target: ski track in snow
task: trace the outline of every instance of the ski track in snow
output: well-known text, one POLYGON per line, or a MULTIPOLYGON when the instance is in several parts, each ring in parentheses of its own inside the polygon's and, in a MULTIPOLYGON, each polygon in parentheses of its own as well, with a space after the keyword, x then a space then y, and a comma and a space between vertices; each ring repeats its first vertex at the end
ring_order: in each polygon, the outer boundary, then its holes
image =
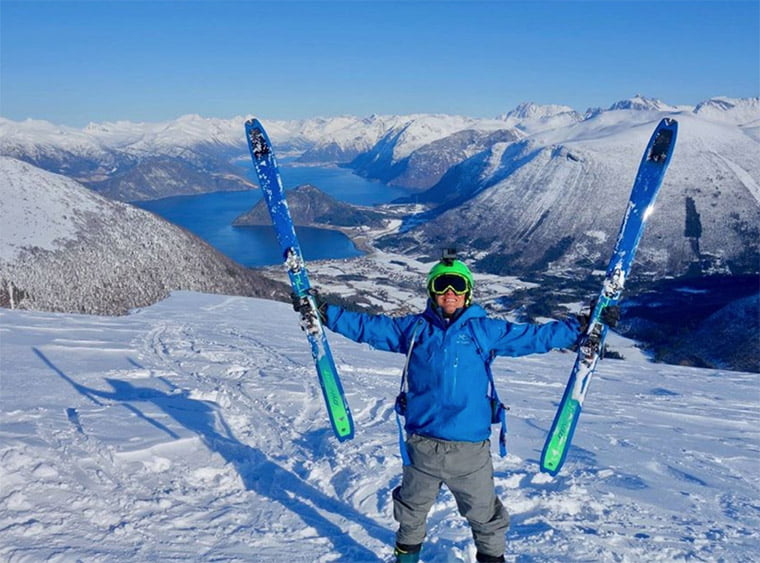
POLYGON ((739 165, 728 158, 713 152, 715 157, 722 161, 736 176, 741 183, 746 187, 748 191, 754 198, 760 205, 760 187, 757 182, 753 179, 752 175, 739 165))
MULTIPOLYGON (((358 561, 389 561, 395 531, 390 493, 401 481, 393 403, 404 357, 376 351, 331 334, 335 357, 357 425, 356 439, 340 444, 332 435, 306 341, 289 306, 260 300, 178 292, 162 303, 119 318, 10 311, 0 311, 2 353, 0 431, 0 558, 5 561, 358 561)), ((622 351, 629 361, 603 361, 591 388, 565 468, 555 479, 537 472, 540 450, 574 357, 560 352, 517 359, 497 358, 494 369, 501 396, 510 404, 507 458, 495 458, 496 489, 513 517, 508 536, 508 560, 521 562, 566 561, 752 561, 760 558, 760 466, 758 375, 652 364, 631 348, 622 351)), ((423 562, 474 561, 475 552, 467 524, 458 516, 453 496, 444 488, 431 512, 423 562)), ((628 343, 612 337, 611 344, 623 347, 628 343)))

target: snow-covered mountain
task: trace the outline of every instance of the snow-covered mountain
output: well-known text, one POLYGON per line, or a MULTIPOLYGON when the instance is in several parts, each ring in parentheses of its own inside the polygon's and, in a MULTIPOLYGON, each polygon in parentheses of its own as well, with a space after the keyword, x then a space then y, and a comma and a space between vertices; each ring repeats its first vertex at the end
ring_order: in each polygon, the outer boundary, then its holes
POLYGON ((553 129, 571 124, 582 120, 583 116, 568 106, 552 104, 546 105, 541 105, 531 102, 525 102, 500 117, 507 126, 514 127, 530 133, 534 133, 542 130, 553 129))
POLYGON ((669 105, 662 101, 638 95, 630 99, 618 101, 606 109, 599 108, 587 110, 584 116, 566 106, 525 103, 495 120, 472 120, 469 124, 451 116, 426 116, 425 122, 417 123, 417 116, 411 116, 411 121, 405 122, 381 139, 373 149, 359 158, 358 171, 373 178, 377 176, 361 167, 367 162, 374 163, 384 161, 389 164, 384 168, 377 166, 387 181, 393 181, 395 177, 389 170, 416 150, 445 138, 447 135, 468 129, 486 132, 502 129, 516 130, 516 140, 537 137, 541 142, 558 144, 574 140, 578 140, 579 136, 604 136, 608 134, 616 134, 627 127, 635 127, 645 121, 651 121, 654 115, 668 115, 695 114, 726 125, 733 125, 750 134, 753 127, 757 127, 760 119, 760 98, 740 99, 718 98, 704 102, 695 107, 669 105), (405 139, 407 127, 417 132, 410 143, 405 139), (431 128, 427 121, 438 119, 446 125, 439 124, 437 129, 431 128))
MULTIPOLYGON (((295 225, 309 226, 317 223, 321 226, 346 227, 360 227, 381 228, 385 226, 387 222, 382 214, 370 208, 348 204, 337 200, 326 194, 313 185, 305 184, 288 191, 287 198, 289 211, 295 225)), ((239 226, 271 225, 272 220, 266 202, 262 199, 250 210, 235 219, 232 225, 239 226)))
MULTIPOLYGON (((11 156, 52 172, 64 174, 113 199, 128 201, 144 200, 213 191, 250 189, 253 185, 247 175, 247 168, 234 164, 238 159, 247 157, 243 126, 247 117, 212 119, 189 114, 172 121, 159 123, 134 123, 125 121, 112 123, 92 123, 81 130, 37 120, 18 122, 0 118, 0 155, 11 156)), ((348 116, 287 121, 267 121, 267 130, 280 155, 298 157, 300 162, 319 163, 349 162, 358 155, 370 150, 390 129, 410 124, 426 116, 375 116, 364 118, 348 116)), ((440 124, 424 127, 428 131, 452 131, 464 123, 477 123, 475 119, 440 116, 429 120, 440 124)))
MULTIPOLYGON (((390 559, 395 528, 390 495, 402 472, 393 407, 404 355, 376 351, 331 334, 331 343, 358 429, 352 441, 340 443, 332 436, 308 346, 289 305, 256 299, 178 292, 160 303, 119 318, 0 310, 0 559, 11 562, 54 561, 225 561, 266 563, 319 562, 381 563, 390 559)), ((496 491, 511 514, 507 559, 512 562, 585 561, 654 562, 693 561, 756 561, 760 536, 758 453, 760 449, 760 404, 757 400, 758 375, 650 363, 629 342, 613 337, 607 340, 626 359, 601 361, 563 471, 553 478, 538 472, 539 454, 574 357, 558 352, 522 358, 496 358, 494 380, 510 406, 507 458, 494 455, 496 491)), ((474 544, 450 494, 444 487, 431 510, 422 558, 423 563, 474 563, 474 544)))
POLYGON ((51 311, 120 314, 130 309, 151 304, 167 296, 171 290, 184 289, 239 295, 272 296, 275 286, 224 256, 193 235, 147 212, 127 204, 106 199, 67 177, 50 173, 9 157, 0 157, 0 227, 2 242, 0 246, 0 306, 51 311))
MULTIPOLYGON (((621 211, 648 136, 659 118, 670 115, 682 123, 678 146, 640 255, 650 271, 677 275, 690 269, 697 272, 757 272, 760 213, 760 99, 713 98, 694 107, 675 105, 639 95, 581 115, 567 106, 525 103, 494 120, 431 114, 388 116, 318 118, 296 121, 267 121, 268 130, 280 154, 317 162, 350 162, 357 173, 416 191, 411 199, 425 204, 429 210, 404 222, 405 237, 383 241, 398 250, 411 249, 432 253, 442 244, 457 243, 494 272, 509 268, 519 271, 551 268, 564 271, 601 265, 619 225, 621 211), (686 235, 685 223, 702 222, 700 237, 686 235)), ((81 131, 41 122, 0 122, 0 151, 78 179, 88 186, 117 199, 145 199, 220 189, 250 189, 246 168, 234 165, 235 159, 246 156, 241 117, 225 120, 186 116, 172 122, 157 124, 112 123, 92 124, 81 131)))
POLYGON ((703 117, 726 123, 732 123, 744 127, 757 127, 760 123, 760 98, 743 99, 734 99, 726 97, 716 97, 701 103, 694 108, 694 113, 703 117))
POLYGON ((393 248, 431 249, 455 242, 485 260, 482 266, 490 271, 545 271, 549 268, 568 271, 605 266, 645 144, 658 121, 668 115, 680 121, 678 145, 637 258, 646 266, 638 272, 681 274, 693 268, 698 272, 757 272, 760 240, 760 143, 744 129, 754 122, 735 123, 745 106, 744 115, 751 116, 757 100, 735 101, 725 121, 718 120, 714 111, 707 120, 694 111, 677 110, 649 102, 645 108, 623 103, 561 128, 540 131, 515 142, 497 142, 448 170, 434 187, 418 196, 418 201, 431 203, 431 209, 406 221, 404 236, 385 240, 393 248), (687 222, 702 226, 698 231, 686 229, 687 222))
POLYGON ((253 185, 230 160, 239 154, 244 139, 237 120, 221 120, 205 119, 198 116, 185 116, 169 123, 136 123, 126 122, 91 124, 81 130, 41 121, 14 122, 0 117, 0 155, 14 157, 49 171, 65 175, 110 198, 125 201, 156 199, 173 195, 184 195, 211 191, 250 189, 253 185))
MULTIPOLYGON (((638 93, 632 98, 616 102, 608 108, 610 111, 619 110, 638 110, 664 112, 676 112, 682 110, 690 111, 693 108, 674 106, 655 98, 649 98, 638 93)), ((590 110, 586 113, 592 112, 594 110, 590 110)))
POLYGON ((432 132, 425 125, 413 121, 391 130, 369 151, 360 155, 349 164, 358 174, 381 180, 391 185, 397 185, 413 190, 423 190, 435 185, 449 169, 497 142, 509 142, 519 139, 523 136, 519 130, 515 129, 498 128, 498 123, 490 122, 489 127, 483 130, 475 129, 458 129, 455 124, 450 124, 456 129, 452 134, 447 131, 432 132), (421 124, 421 131, 413 132, 421 124))
MULTIPOLYGON (((309 120, 295 124, 293 131, 297 131, 297 139, 302 140, 302 145, 308 148, 299 155, 298 161, 304 163, 348 163, 358 155, 368 151, 392 128, 404 122, 408 119, 402 116, 387 116, 373 115, 363 119, 348 117, 325 119, 309 120)), ((275 144, 284 144, 286 148, 294 145, 289 133, 285 135, 280 143, 276 137, 271 138, 275 144)))

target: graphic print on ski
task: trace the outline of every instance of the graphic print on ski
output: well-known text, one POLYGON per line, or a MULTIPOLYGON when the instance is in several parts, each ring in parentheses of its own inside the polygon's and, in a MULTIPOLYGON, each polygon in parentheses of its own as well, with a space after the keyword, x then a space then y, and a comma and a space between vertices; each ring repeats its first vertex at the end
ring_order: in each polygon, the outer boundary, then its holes
POLYGON ((314 360, 320 385, 334 433, 341 442, 354 437, 354 423, 317 309, 315 299, 312 293, 307 271, 287 203, 279 170, 270 141, 261 123, 256 119, 251 119, 245 122, 246 136, 261 189, 270 214, 294 294, 304 305, 307 312, 302 319, 302 327, 306 333, 314 360))
POLYGON ((590 382, 604 345, 608 327, 599 320, 604 308, 618 303, 630 270, 646 221, 653 209, 653 205, 671 158, 676 141, 678 124, 674 119, 665 118, 658 125, 648 143, 638 170, 613 253, 606 272, 601 291, 591 315, 588 329, 581 339, 575 363, 542 452, 540 464, 541 471, 556 475, 560 470, 567 455, 590 382))

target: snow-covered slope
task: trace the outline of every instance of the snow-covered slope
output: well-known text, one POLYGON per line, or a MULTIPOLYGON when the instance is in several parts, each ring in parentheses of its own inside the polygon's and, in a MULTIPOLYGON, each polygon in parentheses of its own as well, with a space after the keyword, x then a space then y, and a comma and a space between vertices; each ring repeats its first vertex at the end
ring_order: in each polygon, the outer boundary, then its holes
POLYGON ((685 108, 674 106, 656 98, 649 98, 640 94, 636 94, 633 98, 619 101, 610 106, 609 110, 630 110, 666 112, 676 112, 682 109, 690 110, 692 108, 685 108))
POLYGON ((243 118, 223 119, 212 119, 194 115, 185 115, 175 120, 155 123, 147 122, 137 123, 128 121, 91 123, 82 129, 54 124, 46 121, 34 120, 16 122, 0 117, 0 145, 4 154, 15 147, 31 152, 40 147, 54 147, 74 154, 99 149, 124 150, 132 154, 144 152, 173 155, 201 144, 238 147, 244 143, 244 135, 241 125, 243 118))
POLYGON ((239 154, 244 142, 241 121, 210 119, 190 115, 165 123, 137 123, 125 122, 90 124, 81 130, 41 121, 14 122, 0 117, 0 155, 14 157, 49 171, 66 175, 113 199, 133 201, 220 190, 238 190, 251 188, 252 184, 239 169, 228 161, 239 154))
MULTIPOLYGON (((445 170, 428 173, 418 170, 441 168, 435 164, 440 161, 447 168, 461 161, 465 157, 457 153, 466 153, 471 145, 478 146, 478 140, 471 136, 483 137, 500 130, 508 130, 503 121, 497 119, 487 120, 456 116, 423 114, 410 116, 402 122, 388 130, 372 149, 360 155, 350 165, 361 175, 380 179, 389 183, 417 189, 429 187, 445 170), (412 159, 416 152, 424 148, 429 148, 420 158, 412 159), (452 139, 448 142, 440 143, 443 139, 452 139), (425 178, 432 175, 432 179, 425 178)), ((520 138, 519 132, 514 131, 511 138, 520 138)))
MULTIPOLYGON (((603 109, 589 110, 582 116, 567 106, 526 103, 494 120, 445 115, 371 116, 364 119, 348 116, 292 121, 266 121, 279 153, 319 162, 345 162, 350 159, 357 173, 423 192, 413 198, 437 209, 406 222, 407 237, 394 244, 397 251, 412 248, 432 253, 452 241, 494 264, 509 265, 519 271, 553 268, 564 271, 601 265, 609 251, 642 150, 657 120, 668 115, 681 121, 678 147, 640 253, 650 270, 678 274, 688 270, 699 272, 744 272, 757 270, 760 209, 760 99, 713 98, 691 108, 637 95, 603 109), (686 220, 702 222, 701 240, 685 235, 686 220)), ((89 187, 116 199, 152 199, 180 193, 251 188, 245 169, 230 164, 246 152, 242 130, 243 117, 225 120, 188 116, 160 124, 108 123, 90 125, 81 131, 34 121, 18 123, 0 119, 0 154, 9 154, 82 181, 89 187)))
POLYGON ((702 117, 725 123, 735 124, 744 127, 757 127, 760 123, 760 98, 741 99, 737 99, 726 97, 716 97, 701 103, 694 108, 694 113, 702 117))
MULTIPOLYGON (((331 436, 308 347, 289 305, 260 300, 179 292, 159 304, 116 318, 0 310, 0 559, 11 562, 62 561, 112 562, 117 561, 383 562, 389 560, 395 530, 390 493, 398 484, 401 468, 393 407, 403 356, 369 350, 335 335, 330 339, 357 424, 357 438, 341 445, 331 436)), ((511 407, 508 458, 495 458, 496 490, 513 517, 508 536, 508 561, 754 561, 760 541, 759 495, 760 409, 757 399, 758 375, 651 364, 626 342, 612 338, 612 344, 627 360, 604 360, 586 402, 568 461, 556 479, 537 472, 540 451, 573 357, 559 352, 519 359, 498 358, 494 365, 496 383, 511 407)), ((451 496, 444 488, 431 512, 422 563, 474 562, 474 545, 451 496)))
POLYGON ((514 127, 530 133, 534 133, 542 130, 553 129, 571 124, 582 120, 583 116, 568 106, 552 104, 546 105, 541 105, 531 102, 525 102, 500 117, 504 122, 506 126, 514 127))
POLYGON ((174 289, 189 289, 243 295, 271 295, 264 282, 250 271, 230 260, 193 235, 147 212, 126 204, 105 199, 66 177, 50 173, 12 158, 0 157, 0 290, 0 306, 43 310, 119 314, 135 307, 154 303, 174 289))
POLYGON ((679 121, 679 138, 671 165, 640 248, 639 259, 652 272, 683 273, 695 264, 704 271, 756 271, 760 217, 760 144, 729 118, 724 121, 703 118, 695 112, 632 108, 609 110, 559 129, 543 130, 515 143, 497 143, 449 170, 435 186, 418 198, 437 207, 407 222, 403 244, 433 248, 446 244, 456 232, 460 247, 476 247, 492 264, 500 262, 511 271, 542 271, 549 267, 568 270, 602 265, 609 254, 643 150, 654 127, 662 117, 673 116, 679 121), (702 229, 697 245, 686 231, 687 213, 690 221, 701 221, 702 229))
MULTIPOLYGON (((19 123, 0 117, 0 154, 20 159, 53 172, 64 174, 111 198, 132 201, 220 190, 249 189, 252 185, 244 169, 232 164, 240 157, 247 158, 243 127, 246 117, 223 119, 206 118, 196 115, 186 115, 172 121, 156 123, 136 123, 125 121, 109 123, 92 123, 80 130, 43 121, 27 120, 19 123)), ((458 130, 480 124, 483 120, 454 116, 420 114, 411 116, 375 115, 365 118, 346 116, 286 121, 266 120, 268 132, 281 155, 296 156, 303 162, 348 162, 358 155, 368 151, 391 130, 406 128, 398 151, 407 151, 458 130)))

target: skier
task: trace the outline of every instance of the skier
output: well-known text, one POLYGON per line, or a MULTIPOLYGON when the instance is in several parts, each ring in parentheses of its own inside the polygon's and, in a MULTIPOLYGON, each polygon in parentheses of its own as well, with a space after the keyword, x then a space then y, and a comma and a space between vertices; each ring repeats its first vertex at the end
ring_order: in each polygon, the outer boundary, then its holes
MULTIPOLYGON (((397 407, 405 416, 406 438, 402 484, 393 491, 394 517, 399 524, 394 553, 396 563, 418 563, 425 534, 426 517, 444 483, 456 499, 459 512, 470 524, 477 551, 477 562, 504 562, 509 515, 495 491, 489 439, 497 402, 489 365, 493 355, 520 356, 574 346, 588 321, 588 314, 542 324, 517 324, 488 317, 482 307, 472 302, 474 279, 468 267, 450 252, 444 251, 444 258, 431 269, 427 277, 428 303, 424 313, 398 317, 353 312, 323 302, 315 291, 322 320, 328 328, 358 342, 367 343, 377 349, 408 354, 405 375, 409 389, 399 395, 397 407)), ((308 315, 304 302, 294 299, 294 309, 308 315)), ((608 317, 616 316, 617 311, 609 311, 608 317)))

